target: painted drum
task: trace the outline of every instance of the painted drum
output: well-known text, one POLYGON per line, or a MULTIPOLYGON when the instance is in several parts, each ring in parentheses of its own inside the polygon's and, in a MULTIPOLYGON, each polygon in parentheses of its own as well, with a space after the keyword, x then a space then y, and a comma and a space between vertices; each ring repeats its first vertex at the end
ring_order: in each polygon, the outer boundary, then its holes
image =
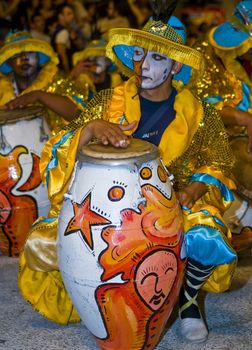
POLYGON ((182 282, 185 264, 185 248, 183 242, 183 228, 182 213, 171 183, 170 176, 162 163, 157 147, 145 141, 133 139, 128 149, 119 149, 98 144, 86 145, 79 154, 71 184, 68 191, 65 195, 59 219, 58 250, 59 267, 66 288, 83 322, 95 337, 98 345, 101 349, 131 350, 138 349, 154 349, 158 342, 177 299, 182 282))
POLYGON ((50 132, 45 119, 46 114, 45 110, 40 107, 29 107, 24 109, 12 110, 0 110, 0 253, 11 256, 17 256, 22 248, 31 225, 41 215, 46 215, 49 208, 49 203, 46 186, 41 183, 39 168, 40 153, 45 142, 50 137, 50 132))

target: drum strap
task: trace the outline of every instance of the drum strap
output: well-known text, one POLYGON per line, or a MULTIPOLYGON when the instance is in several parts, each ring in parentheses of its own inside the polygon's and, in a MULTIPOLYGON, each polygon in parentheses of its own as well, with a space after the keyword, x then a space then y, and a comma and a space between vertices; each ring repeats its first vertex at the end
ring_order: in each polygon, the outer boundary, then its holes
POLYGON ((144 134, 149 132, 156 123, 157 125, 166 114, 167 117, 165 121, 167 123, 166 127, 169 125, 174 118, 176 113, 174 109, 173 108, 174 100, 176 95, 176 91, 177 90, 173 89, 171 94, 167 101, 167 103, 162 104, 151 116, 148 120, 148 122, 143 125, 138 129, 134 135, 136 137, 137 137, 141 138, 144 134))

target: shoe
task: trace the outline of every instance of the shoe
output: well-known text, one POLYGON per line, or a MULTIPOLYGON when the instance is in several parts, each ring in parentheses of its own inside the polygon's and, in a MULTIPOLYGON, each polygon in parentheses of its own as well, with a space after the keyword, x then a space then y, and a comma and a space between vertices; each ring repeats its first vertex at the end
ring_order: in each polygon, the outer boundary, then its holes
POLYGON ((181 325, 181 334, 188 340, 192 342, 198 343, 206 341, 206 340, 208 336, 208 331, 206 326, 205 323, 202 318, 183 318, 185 319, 180 319, 181 325))

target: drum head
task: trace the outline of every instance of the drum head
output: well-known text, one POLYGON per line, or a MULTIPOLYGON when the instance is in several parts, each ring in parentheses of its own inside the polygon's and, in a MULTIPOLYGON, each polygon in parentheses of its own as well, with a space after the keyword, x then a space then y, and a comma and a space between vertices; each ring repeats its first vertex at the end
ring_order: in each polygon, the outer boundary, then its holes
POLYGON ((247 153, 248 140, 247 136, 237 136, 232 138, 230 142, 233 152, 236 158, 235 167, 234 165, 233 173, 236 179, 237 191, 241 196, 248 200, 252 200, 252 153, 247 153))
POLYGON ((21 108, 10 110, 0 110, 0 124, 5 124, 19 121, 20 120, 25 119, 25 120, 34 118, 39 117, 43 117, 47 115, 45 108, 44 108, 40 106, 30 106, 32 107, 21 108))
POLYGON ((130 162, 128 163, 142 162, 157 158, 159 156, 159 152, 157 147, 149 142, 138 139, 132 138, 130 143, 127 148, 117 148, 110 145, 104 145, 100 143, 91 143, 83 147, 79 153, 78 160, 85 161, 93 163, 110 163, 111 165, 115 165, 130 162))

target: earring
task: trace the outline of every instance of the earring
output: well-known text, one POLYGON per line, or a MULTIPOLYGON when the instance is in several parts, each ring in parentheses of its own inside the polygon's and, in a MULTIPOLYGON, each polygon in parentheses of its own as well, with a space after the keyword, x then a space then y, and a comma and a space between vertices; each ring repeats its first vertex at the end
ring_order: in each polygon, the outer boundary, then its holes
POLYGON ((176 73, 173 69, 171 72, 172 75, 176 74, 176 73))

